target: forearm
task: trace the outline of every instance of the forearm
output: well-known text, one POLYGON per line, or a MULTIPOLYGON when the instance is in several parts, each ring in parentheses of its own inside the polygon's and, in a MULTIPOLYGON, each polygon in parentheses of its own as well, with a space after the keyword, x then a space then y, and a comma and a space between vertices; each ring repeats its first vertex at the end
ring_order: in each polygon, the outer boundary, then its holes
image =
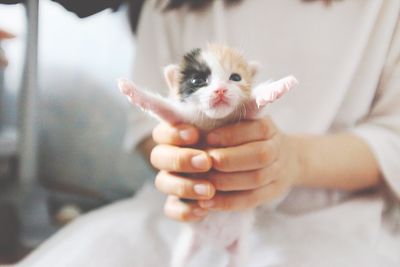
POLYGON ((298 136, 291 138, 297 148, 301 171, 296 183, 298 185, 310 187, 317 187, 355 191, 370 188, 379 184, 381 180, 381 176, 378 164, 367 144, 360 138, 354 135, 342 133, 344 134, 338 134, 323 136, 298 136))

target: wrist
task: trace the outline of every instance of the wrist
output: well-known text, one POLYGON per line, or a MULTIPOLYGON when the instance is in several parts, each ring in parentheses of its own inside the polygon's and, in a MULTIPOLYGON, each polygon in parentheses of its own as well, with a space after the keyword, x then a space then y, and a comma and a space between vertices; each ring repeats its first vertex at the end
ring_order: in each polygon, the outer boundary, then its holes
POLYGON ((294 186, 300 186, 326 188, 345 190, 361 190, 375 186, 380 182, 381 178, 379 166, 367 144, 363 140, 356 136, 343 133, 339 134, 315 136, 310 135, 292 136, 293 148, 297 170, 293 183, 294 186))
POLYGON ((292 151, 295 168, 294 166, 295 173, 293 175, 293 186, 302 186, 307 185, 307 180, 310 176, 310 170, 309 166, 310 166, 309 148, 307 144, 308 142, 308 138, 303 136, 298 136, 294 135, 289 137, 289 142, 291 143, 291 147, 292 151))

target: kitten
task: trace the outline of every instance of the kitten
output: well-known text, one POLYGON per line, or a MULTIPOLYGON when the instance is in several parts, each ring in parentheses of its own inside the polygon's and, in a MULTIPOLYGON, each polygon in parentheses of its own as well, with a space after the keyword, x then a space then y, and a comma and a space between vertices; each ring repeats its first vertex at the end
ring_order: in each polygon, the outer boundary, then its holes
MULTIPOLYGON (((194 125, 202 131, 206 132, 224 125, 246 119, 254 119, 263 116, 264 107, 277 99, 298 83, 292 75, 274 82, 265 82, 252 89, 252 83, 258 68, 258 64, 254 62, 248 62, 240 53, 233 49, 225 46, 210 43, 205 49, 195 49, 186 54, 179 65, 170 65, 165 68, 164 75, 172 96, 167 98, 145 91, 128 81, 123 79, 119 80, 119 87, 132 103, 140 107, 158 118, 173 125, 187 123, 194 125)), ((253 223, 254 214, 253 210, 236 212, 210 212, 204 220, 189 224, 187 229, 183 231, 172 258, 172 267, 187 267, 192 259, 203 246, 212 245, 225 249, 229 254, 229 267, 243 267, 246 263, 246 237, 253 223)))

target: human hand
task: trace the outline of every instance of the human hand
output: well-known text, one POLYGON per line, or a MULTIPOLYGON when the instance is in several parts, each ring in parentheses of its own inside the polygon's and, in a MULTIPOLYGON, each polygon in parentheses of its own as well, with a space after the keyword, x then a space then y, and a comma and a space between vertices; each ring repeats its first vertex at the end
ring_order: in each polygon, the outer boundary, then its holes
POLYGON ((208 177, 217 190, 216 194, 211 200, 199 200, 199 206, 205 209, 230 211, 247 209, 256 207, 264 203, 273 201, 286 193, 296 183, 302 172, 296 139, 282 133, 275 125, 271 118, 246 121, 216 129, 208 134, 207 143, 215 148, 209 149, 208 153, 213 162, 213 170, 209 173, 208 177))
MULTIPOLYGON (((208 143, 216 148, 208 149, 208 155, 212 160, 214 170, 206 173, 206 169, 201 170, 203 179, 195 179, 183 175, 169 172, 174 170, 179 173, 197 171, 187 167, 189 159, 185 157, 178 145, 192 145, 198 141, 198 132, 189 126, 180 126, 176 128, 162 124, 153 131, 153 137, 159 144, 173 144, 173 148, 166 146, 169 151, 162 147, 152 151, 152 163, 157 168, 162 169, 156 179, 156 186, 160 191, 169 195, 165 208, 165 213, 172 218, 187 221, 199 220, 207 214, 207 210, 236 210, 252 208, 278 197, 286 192, 295 183, 300 171, 296 142, 279 131, 270 119, 262 119, 252 121, 247 121, 217 129, 211 132, 207 138, 208 143), (205 198, 193 193, 193 187, 198 182, 210 187, 208 193, 205 198), (191 141, 184 141, 179 136, 179 129, 185 129, 193 134, 185 134, 191 141), (199 200, 190 202, 181 202, 180 198, 199 200), (178 158, 186 163, 174 163, 178 158), (173 150, 178 154, 173 161, 173 150)), ((193 152, 200 153, 202 150, 189 150, 193 152)))
POLYGON ((215 193, 215 189, 211 182, 207 179, 207 173, 212 165, 211 159, 205 151, 189 147, 193 147, 199 140, 199 131, 191 125, 180 125, 175 127, 161 123, 153 131, 153 140, 159 144, 155 146, 151 153, 150 159, 153 166, 160 170, 155 179, 155 184, 158 190, 168 195, 164 210, 166 215, 174 219, 185 221, 194 221, 202 219, 207 214, 207 210, 201 208, 196 200, 203 199, 211 199, 215 193), (181 199, 190 200, 188 201, 182 201, 181 199))

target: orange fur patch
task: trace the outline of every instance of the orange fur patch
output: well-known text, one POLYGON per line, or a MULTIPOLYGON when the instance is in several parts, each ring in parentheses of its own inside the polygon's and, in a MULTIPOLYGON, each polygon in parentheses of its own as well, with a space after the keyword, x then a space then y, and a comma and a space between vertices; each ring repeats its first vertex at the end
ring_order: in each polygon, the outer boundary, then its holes
POLYGON ((218 44, 209 44, 206 46, 206 50, 213 54, 217 59, 221 65, 224 69, 232 71, 232 73, 237 73, 241 75, 245 83, 241 88, 245 93, 250 95, 251 91, 252 82, 254 77, 254 70, 250 66, 245 58, 242 53, 230 47, 224 45, 218 44))

